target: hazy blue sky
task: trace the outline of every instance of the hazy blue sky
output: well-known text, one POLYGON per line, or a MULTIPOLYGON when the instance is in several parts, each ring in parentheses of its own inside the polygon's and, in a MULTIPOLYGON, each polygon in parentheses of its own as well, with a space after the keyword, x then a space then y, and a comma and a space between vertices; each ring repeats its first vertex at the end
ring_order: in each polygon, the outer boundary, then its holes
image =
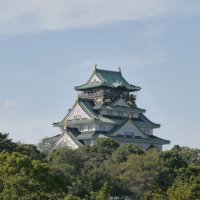
POLYGON ((84 0, 80 1, 62 0, 20 0, 16 1, 6 0, 0 0, 0 127, 0 131, 10 133, 10 137, 17 141, 36 143, 45 136, 51 136, 60 133, 59 129, 52 127, 52 123, 62 120, 78 96, 73 88, 87 81, 93 70, 95 62, 99 68, 117 70, 120 65, 124 76, 130 83, 143 87, 138 94, 137 105, 147 110, 146 115, 153 121, 162 125, 154 134, 160 137, 171 140, 171 145, 166 146, 167 149, 176 144, 200 148, 200 34, 200 0, 194 0, 109 0, 84 0))

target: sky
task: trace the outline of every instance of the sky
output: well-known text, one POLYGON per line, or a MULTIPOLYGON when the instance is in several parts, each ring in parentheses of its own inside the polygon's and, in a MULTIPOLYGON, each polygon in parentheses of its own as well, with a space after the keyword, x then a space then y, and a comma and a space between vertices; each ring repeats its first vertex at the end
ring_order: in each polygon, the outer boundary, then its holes
POLYGON ((169 149, 175 145, 186 146, 194 148, 200 148, 200 105, 200 4, 200 0, 122 0, 84 0, 80 1, 64 0, 20 0, 16 1, 6 0, 0 0, 0 132, 9 133, 11 138, 15 141, 37 144, 40 140, 60 133, 59 129, 52 126, 52 123, 62 120, 77 98, 77 93, 73 87, 86 83, 93 71, 95 63, 102 69, 115 70, 120 66, 124 77, 131 83, 142 88, 137 94, 137 103, 138 107, 146 109, 146 116, 155 123, 161 124, 161 128, 154 131, 155 135, 171 141, 171 145, 166 145, 163 149, 169 149))

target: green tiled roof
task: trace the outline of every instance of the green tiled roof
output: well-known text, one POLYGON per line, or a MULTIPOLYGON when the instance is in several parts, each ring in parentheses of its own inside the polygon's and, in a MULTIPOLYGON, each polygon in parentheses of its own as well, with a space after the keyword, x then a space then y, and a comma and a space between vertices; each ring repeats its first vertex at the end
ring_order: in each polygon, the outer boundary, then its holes
POLYGON ((110 138, 118 142, 135 143, 133 144, 141 143, 146 144, 144 143, 149 144, 168 144, 171 142, 167 140, 165 140, 155 136, 151 136, 147 138, 142 138, 132 137, 134 138, 128 137, 114 136, 110 136, 110 138))
POLYGON ((105 116, 101 116, 100 115, 99 120, 104 123, 115 124, 121 123, 121 119, 114 119, 116 118, 113 119, 109 117, 105 116))
POLYGON ((103 134, 104 135, 105 134, 106 136, 106 131, 89 131, 81 133, 76 137, 78 140, 86 140, 90 139, 97 138, 97 137, 99 134, 103 134))
POLYGON ((82 109, 92 118, 93 118, 97 119, 98 117, 98 113, 94 110, 92 109, 94 105, 93 101, 90 100, 80 99, 79 98, 78 102, 82 109))
POLYGON ((53 140, 53 141, 58 139, 61 135, 62 134, 59 134, 51 137, 45 138, 43 140, 44 142, 48 141, 46 142, 51 141, 53 140))
POLYGON ((78 140, 88 140, 93 138, 94 133, 83 133, 79 135, 76 137, 78 140))
POLYGON ((108 106, 94 106, 93 109, 95 110, 99 110, 104 109, 109 110, 124 111, 131 112, 140 113, 144 113, 145 111, 146 110, 142 109, 135 107, 136 108, 131 107, 119 106, 112 106, 106 105, 108 106))
POLYGON ((96 74, 100 80, 104 81, 109 85, 113 87, 119 87, 117 86, 126 87, 127 89, 140 90, 140 87, 135 86, 128 83, 123 77, 120 71, 119 72, 106 70, 96 69, 96 74))
POLYGON ((136 86, 133 85, 128 83, 123 77, 121 73, 121 72, 112 71, 106 70, 96 69, 94 73, 101 81, 100 83, 100 81, 89 83, 84 84, 80 86, 75 87, 75 90, 81 91, 84 90, 98 87, 102 86, 114 88, 122 87, 129 91, 137 91, 141 89, 140 87, 136 86))
POLYGON ((169 144, 170 142, 170 141, 151 135, 146 138, 132 137, 114 136, 107 135, 106 133, 98 131, 89 131, 80 134, 76 137, 78 141, 79 140, 86 140, 95 139, 97 138, 99 134, 105 135, 105 136, 110 138, 120 143, 121 142, 131 143, 138 144, 136 143, 156 144, 169 144))
POLYGON ((78 90, 82 91, 82 90, 94 88, 102 86, 108 86, 106 84, 99 82, 91 82, 93 83, 88 83, 75 87, 75 90, 77 90, 80 91, 78 90))
POLYGON ((157 124, 151 121, 146 117, 142 114, 140 114, 138 120, 135 120, 134 122, 137 126, 142 127, 159 128, 160 128, 160 124, 157 124))

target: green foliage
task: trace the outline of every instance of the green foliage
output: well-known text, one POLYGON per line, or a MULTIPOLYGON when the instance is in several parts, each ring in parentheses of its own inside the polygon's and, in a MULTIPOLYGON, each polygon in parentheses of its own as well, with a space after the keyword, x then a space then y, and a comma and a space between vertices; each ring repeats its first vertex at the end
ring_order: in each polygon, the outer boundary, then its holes
POLYGON ((12 200, 25 199, 29 200, 40 199, 55 199, 61 196, 65 189, 62 184, 59 178, 50 172, 48 165, 40 161, 33 160, 28 156, 16 153, 9 154, 3 151, 0 155, 0 164, 1 162, 0 171, 0 199, 5 200, 12 200))
POLYGON ((140 155, 144 153, 139 147, 131 144, 126 144, 124 145, 123 145, 116 149, 116 150, 112 155, 112 160, 117 163, 119 163, 127 161, 129 155, 134 154, 140 155))
POLYGON ((47 157, 50 168, 56 172, 61 176, 65 178, 66 182, 67 183, 72 182, 74 178, 75 179, 77 175, 81 173, 81 169, 83 168, 83 161, 78 152, 75 150, 70 149, 66 147, 63 147, 49 154, 48 157, 47 157))
POLYGON ((9 152, 13 152, 15 149, 17 145, 17 144, 12 142, 12 140, 8 138, 9 134, 7 133, 1 133, 0 131, 0 152, 5 151, 9 152))
POLYGON ((0 134, 0 199, 5 200, 78 200, 105 200, 114 197, 121 199, 132 198, 130 199, 153 200, 195 200, 200 199, 200 149, 193 149, 186 147, 175 146, 172 150, 161 152, 157 152, 154 148, 146 152, 141 151, 139 147, 132 145, 127 145, 119 146, 119 144, 107 138, 97 139, 95 146, 82 146, 75 150, 67 148, 61 148, 52 152, 47 155, 40 153, 34 145, 20 144, 16 144, 8 139, 8 134, 0 134))
POLYGON ((121 181, 123 184, 124 190, 127 190, 127 194, 129 194, 134 198, 139 198, 142 194, 144 192, 148 189, 155 184, 155 180, 157 179, 159 170, 160 168, 159 153, 155 150, 150 150, 144 154, 140 155, 130 155, 128 160, 127 161, 120 164, 121 172, 122 170, 120 177, 121 181))
POLYGON ((193 200, 200 199, 200 166, 191 165, 187 168, 182 168, 178 170, 176 179, 175 180, 172 186, 172 187, 169 188, 167 192, 169 199, 170 200, 178 199, 183 200, 189 200, 187 199, 193 200))
POLYGON ((189 165, 191 164, 196 165, 200 165, 200 149, 195 149, 187 147, 181 147, 177 145, 170 151, 174 151, 178 152, 178 153, 183 160, 189 165))
POLYGON ((110 139, 106 138, 100 138, 102 139, 97 139, 95 145, 91 147, 91 153, 92 153, 97 156, 101 158, 103 160, 110 158, 112 154, 119 146, 120 145, 116 142, 110 139))
POLYGON ((141 198, 141 200, 167 200, 167 198, 165 194, 160 190, 155 190, 153 191, 148 191, 144 192, 141 198))
POLYGON ((80 197, 75 196, 71 195, 67 195, 64 199, 65 200, 81 200, 80 197))
POLYGON ((91 194, 90 199, 93 200, 109 200, 110 194, 110 188, 108 184, 109 183, 105 183, 101 189, 99 190, 101 191, 95 192, 91 192, 91 194))
POLYGON ((161 155, 161 159, 164 161, 166 166, 172 169, 178 169, 182 167, 187 167, 187 162, 184 158, 184 157, 181 156, 180 152, 180 148, 177 146, 175 146, 172 150, 163 152, 161 155))
POLYGON ((45 155, 38 150, 37 151, 37 147, 35 145, 29 144, 18 144, 16 148, 15 147, 15 151, 20 153, 24 155, 26 155, 30 157, 35 160, 40 160, 44 159, 45 155))

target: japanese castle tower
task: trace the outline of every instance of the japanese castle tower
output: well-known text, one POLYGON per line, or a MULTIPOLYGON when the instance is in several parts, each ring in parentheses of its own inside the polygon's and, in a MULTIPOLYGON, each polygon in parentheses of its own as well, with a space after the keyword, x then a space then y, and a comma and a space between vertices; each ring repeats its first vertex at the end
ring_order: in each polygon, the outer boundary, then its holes
POLYGON ((153 130, 160 127, 160 125, 152 122, 144 115, 145 110, 137 107, 136 102, 135 93, 141 89, 140 87, 130 84, 126 81, 122 75, 121 70, 117 71, 111 71, 99 69, 95 67, 94 71, 89 79, 85 84, 75 87, 75 90, 80 92, 76 101, 65 117, 59 122, 52 125, 61 129, 61 134, 58 135, 51 138, 44 139, 43 142, 47 149, 52 150, 60 147, 67 146, 73 149, 77 148, 82 145, 94 145, 96 138, 109 138, 121 144, 134 144, 139 146, 144 150, 151 148, 156 148, 161 151, 162 145, 171 143, 169 141, 160 138, 153 135, 153 130))

